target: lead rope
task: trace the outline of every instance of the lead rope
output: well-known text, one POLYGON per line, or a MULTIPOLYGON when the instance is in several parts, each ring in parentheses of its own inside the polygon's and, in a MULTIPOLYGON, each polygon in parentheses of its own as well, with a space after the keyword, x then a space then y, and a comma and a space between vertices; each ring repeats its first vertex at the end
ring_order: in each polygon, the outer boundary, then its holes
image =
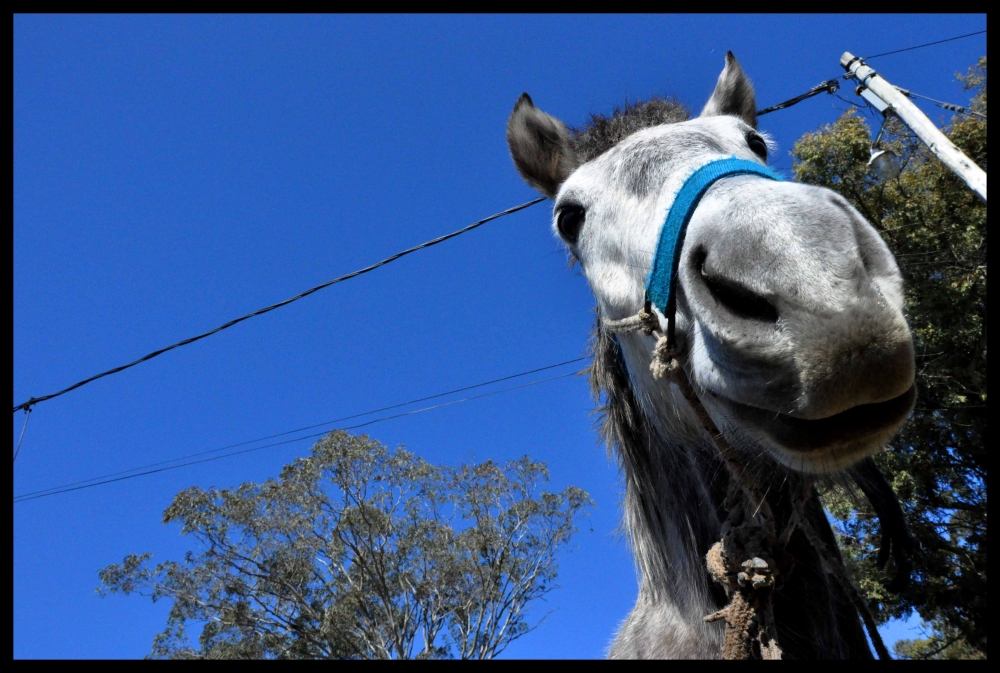
POLYGON ((701 403, 677 357, 673 310, 669 315, 666 335, 660 329, 659 320, 652 310, 651 302, 647 301, 637 314, 620 320, 602 319, 602 326, 610 332, 622 334, 640 331, 657 337, 650 368, 654 377, 675 382, 719 450, 733 482, 740 486, 731 492, 724 503, 729 515, 722 527, 722 539, 714 544, 706 555, 706 565, 710 575, 725 589, 731 601, 726 607, 704 618, 706 622, 726 621, 722 658, 739 660, 752 659, 774 660, 782 658, 773 611, 773 593, 777 577, 776 555, 783 552, 796 528, 800 528, 816 551, 825 572, 835 580, 858 610, 880 659, 891 659, 878 632, 870 611, 848 577, 842 564, 830 564, 826 557, 829 551, 805 517, 803 508, 812 486, 811 480, 803 480, 801 490, 793 500, 792 514, 780 535, 776 535, 774 514, 766 500, 744 470, 737 453, 724 437, 701 403))

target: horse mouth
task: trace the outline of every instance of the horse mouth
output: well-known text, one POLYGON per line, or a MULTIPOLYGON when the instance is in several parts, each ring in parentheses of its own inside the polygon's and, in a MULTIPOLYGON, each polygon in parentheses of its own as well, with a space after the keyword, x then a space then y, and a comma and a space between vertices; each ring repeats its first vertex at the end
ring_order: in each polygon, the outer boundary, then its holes
POLYGON ((855 461, 882 446, 903 423, 914 406, 916 395, 916 385, 912 385, 907 391, 892 399, 877 403, 859 405, 829 417, 815 420, 808 420, 774 412, 720 397, 715 399, 723 402, 729 415, 739 423, 758 431, 784 452, 786 461, 807 463, 817 459, 825 461, 832 458, 838 468, 855 461))

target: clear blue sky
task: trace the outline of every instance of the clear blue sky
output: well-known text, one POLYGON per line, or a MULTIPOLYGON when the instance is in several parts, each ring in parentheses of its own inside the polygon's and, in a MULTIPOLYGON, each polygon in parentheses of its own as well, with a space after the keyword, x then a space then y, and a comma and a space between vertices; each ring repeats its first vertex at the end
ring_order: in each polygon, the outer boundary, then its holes
MULTIPOLYGON (((698 111, 710 92, 730 48, 755 83, 760 107, 780 102, 840 73, 840 53, 871 54, 985 29, 986 15, 880 16, 181 17, 19 15, 14 18, 14 404, 41 395, 535 196, 511 166, 504 139, 505 119, 521 91, 528 91, 538 105, 574 126, 625 101, 668 93, 698 111)), ((15 494, 220 446, 577 357, 584 352, 592 320, 590 292, 549 232, 548 204, 541 205, 35 408, 14 474, 15 494)), ((165 622, 167 606, 136 598, 97 598, 97 570, 131 552, 152 551, 155 559, 179 558, 189 546, 176 527, 159 523, 174 493, 193 484, 222 487, 267 478, 310 447, 302 443, 14 506, 14 657, 141 657, 165 622)), ((541 609, 553 611, 544 624, 506 652, 517 657, 599 657, 635 599, 636 580, 628 550, 616 532, 620 487, 615 469, 597 443, 585 380, 571 378, 372 426, 372 436, 440 463, 530 456, 549 462, 554 489, 573 484, 590 491, 598 506, 561 562, 560 584, 541 609)), ((984 35, 872 61, 890 82, 956 104, 968 99, 954 78, 986 51, 984 35)), ((825 94, 760 120, 781 146, 772 163, 787 172, 791 145, 802 133, 834 120, 848 104, 825 94)), ((932 120, 946 122, 945 111, 925 105, 932 120)), ((15 442, 24 416, 17 413, 12 425, 15 442)))

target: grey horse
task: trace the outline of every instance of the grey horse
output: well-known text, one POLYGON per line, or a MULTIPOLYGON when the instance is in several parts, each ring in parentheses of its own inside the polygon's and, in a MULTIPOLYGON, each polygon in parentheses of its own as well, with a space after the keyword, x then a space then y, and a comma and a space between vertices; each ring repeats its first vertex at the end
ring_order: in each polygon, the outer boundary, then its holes
MULTIPOLYGON (((675 382, 654 376, 649 367, 657 339, 641 331, 615 335, 604 326, 637 313, 644 305, 644 287, 665 215, 687 175, 709 160, 732 156, 765 164, 769 142, 757 129, 755 92, 730 52, 715 89, 699 117, 690 119, 680 104, 657 99, 627 107, 575 131, 536 107, 526 93, 517 102, 507 124, 507 140, 516 168, 529 184, 553 200, 553 230, 581 266, 596 299, 598 318, 593 345, 592 388, 603 401, 602 436, 619 458, 625 480, 624 520, 640 577, 638 599, 609 649, 611 658, 718 658, 722 653, 724 627, 704 618, 726 605, 727 595, 706 570, 705 554, 720 537, 734 478, 693 406, 699 403, 739 458, 739 468, 765 486, 765 497, 777 520, 789 520, 797 487, 805 488, 800 505, 821 546, 795 530, 785 546, 782 581, 774 589, 773 612, 784 658, 871 658, 855 602, 830 576, 829 567, 843 568, 836 542, 810 480, 817 475, 842 473, 885 445, 910 413, 915 399, 913 341, 902 312, 902 279, 894 258, 873 227, 842 197, 826 189, 746 175, 721 179, 709 188, 691 217, 677 266, 675 334, 677 359, 698 398, 694 405, 675 382)), ((662 331, 667 329, 665 315, 654 313, 662 331)))

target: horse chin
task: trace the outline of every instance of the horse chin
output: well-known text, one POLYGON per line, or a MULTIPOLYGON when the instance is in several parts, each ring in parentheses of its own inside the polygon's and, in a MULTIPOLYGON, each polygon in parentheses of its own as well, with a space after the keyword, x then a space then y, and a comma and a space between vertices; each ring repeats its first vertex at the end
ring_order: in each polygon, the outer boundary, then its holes
POLYGON ((907 391, 895 398, 879 403, 859 405, 824 419, 807 420, 744 404, 719 396, 713 396, 712 402, 719 407, 729 427, 735 426, 740 439, 750 439, 766 448, 776 461, 796 471, 815 474, 835 472, 849 467, 885 445, 899 429, 913 408, 917 396, 914 384, 907 391))

